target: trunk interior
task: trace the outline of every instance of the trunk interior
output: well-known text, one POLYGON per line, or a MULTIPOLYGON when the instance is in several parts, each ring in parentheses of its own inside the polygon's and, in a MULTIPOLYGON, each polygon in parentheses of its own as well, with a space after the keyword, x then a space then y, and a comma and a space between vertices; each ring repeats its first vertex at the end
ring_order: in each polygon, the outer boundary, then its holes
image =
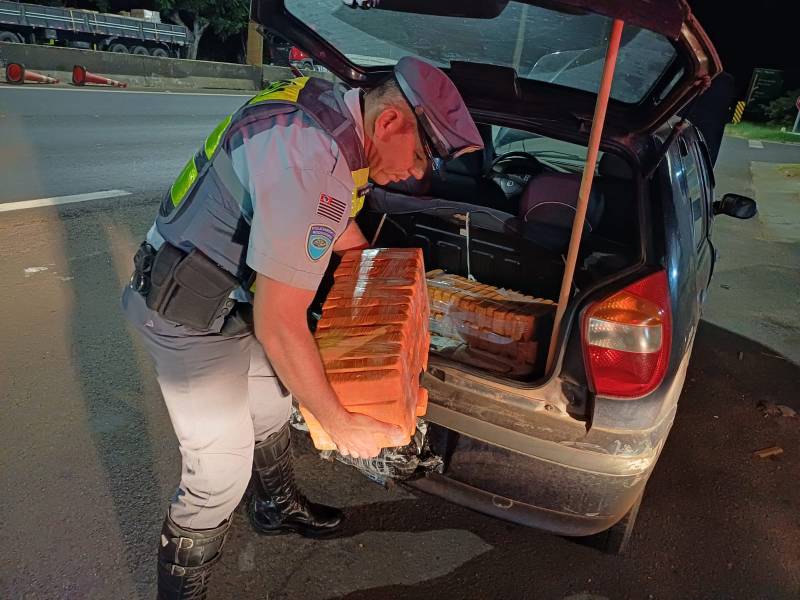
MULTIPOLYGON (((374 189, 368 207, 357 217, 363 233, 377 247, 419 247, 423 250, 431 308, 431 353, 464 369, 532 385, 543 376, 556 301, 558 297, 587 148, 524 131, 479 124, 487 149, 448 162, 420 182, 413 180, 374 189)), ((579 291, 637 262, 641 251, 636 186, 632 168, 619 156, 601 153, 591 193, 575 278, 575 288, 579 291)))

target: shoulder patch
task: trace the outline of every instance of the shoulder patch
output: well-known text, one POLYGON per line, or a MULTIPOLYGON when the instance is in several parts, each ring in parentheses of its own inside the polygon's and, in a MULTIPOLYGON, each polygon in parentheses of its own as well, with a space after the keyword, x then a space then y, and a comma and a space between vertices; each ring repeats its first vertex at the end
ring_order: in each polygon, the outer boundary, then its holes
POLYGON ((347 207, 346 203, 331 196, 323 193, 319 199, 316 215, 329 219, 337 223, 341 221, 347 207))
POLYGON ((307 255, 312 261, 316 261, 323 257, 332 245, 337 233, 331 228, 325 225, 316 224, 310 226, 308 232, 306 246, 307 255))

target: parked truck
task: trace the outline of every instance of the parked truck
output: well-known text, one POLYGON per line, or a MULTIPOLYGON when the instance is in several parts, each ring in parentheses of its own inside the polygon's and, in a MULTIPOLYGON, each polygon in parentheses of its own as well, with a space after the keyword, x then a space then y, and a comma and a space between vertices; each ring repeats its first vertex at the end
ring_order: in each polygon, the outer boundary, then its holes
POLYGON ((43 44, 162 57, 185 57, 189 31, 183 26, 158 22, 154 20, 123 15, 101 13, 77 9, 37 5, 5 0, 0 0, 0 42, 43 44))

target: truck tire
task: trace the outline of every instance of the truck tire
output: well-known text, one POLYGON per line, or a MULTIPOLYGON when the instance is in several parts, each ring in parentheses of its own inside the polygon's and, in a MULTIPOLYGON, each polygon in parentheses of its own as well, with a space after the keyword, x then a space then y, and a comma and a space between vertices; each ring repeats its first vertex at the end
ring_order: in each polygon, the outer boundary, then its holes
POLYGON ((108 51, 116 53, 131 53, 128 47, 121 43, 114 43, 109 46, 108 51))
POLYGON ((132 54, 137 55, 141 55, 148 56, 151 54, 150 53, 146 47, 137 45, 137 46, 132 47, 131 52, 132 54))
POLYGON ((155 57, 167 58, 170 56, 169 54, 165 49, 161 48, 153 48, 151 51, 151 55, 155 57))
POLYGON ((0 42, 24 43, 24 40, 14 32, 6 31, 0 31, 0 42))

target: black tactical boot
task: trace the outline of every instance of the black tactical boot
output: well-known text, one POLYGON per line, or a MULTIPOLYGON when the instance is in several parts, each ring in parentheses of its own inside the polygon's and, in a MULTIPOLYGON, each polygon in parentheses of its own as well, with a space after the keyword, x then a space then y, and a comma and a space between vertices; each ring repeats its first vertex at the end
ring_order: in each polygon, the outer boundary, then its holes
POLYGON ((158 556, 158 600, 205 600, 207 596, 207 588, 211 569, 219 557, 229 528, 229 520, 215 529, 201 530, 194 530, 178 527, 167 514, 162 527, 158 556))
POLYGON ((255 446, 251 484, 252 492, 248 500, 247 511, 254 529, 261 534, 275 535, 290 532, 295 532, 307 537, 319 537, 335 531, 342 521, 342 513, 338 509, 310 502, 298 489, 294 479, 291 450, 290 427, 288 422, 283 428, 255 446))

